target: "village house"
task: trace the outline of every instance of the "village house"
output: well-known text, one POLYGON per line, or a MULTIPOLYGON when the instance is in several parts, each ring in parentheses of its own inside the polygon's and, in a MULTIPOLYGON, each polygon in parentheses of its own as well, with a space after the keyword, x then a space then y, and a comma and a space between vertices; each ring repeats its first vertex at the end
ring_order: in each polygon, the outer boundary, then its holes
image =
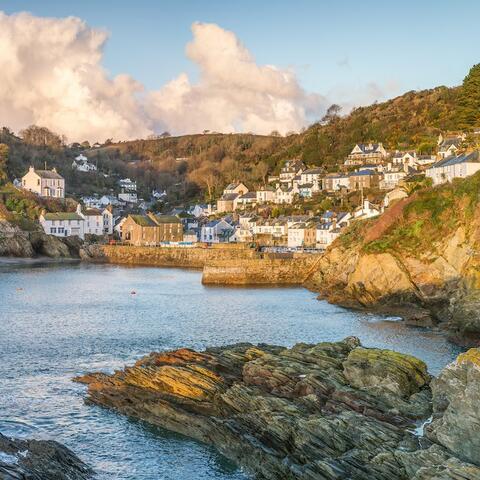
POLYGON ((355 145, 344 164, 347 166, 357 165, 361 165, 369 163, 378 164, 383 162, 387 158, 388 154, 384 147, 382 143, 371 143, 367 144, 359 143, 355 145))
POLYGON ((64 198, 65 192, 65 180, 60 174, 59 175, 54 167, 52 170, 37 170, 32 166, 30 166, 28 171, 22 178, 22 188, 32 192, 42 197, 51 198, 64 198))
POLYGON ((381 209, 367 200, 364 200, 361 206, 356 208, 353 213, 353 219, 358 220, 363 220, 377 216, 381 214, 381 209))
POLYGON ((275 198, 275 190, 273 187, 269 186, 265 186, 260 188, 256 191, 256 193, 257 203, 262 204, 264 204, 274 202, 275 198))
POLYGON ((188 243, 196 243, 198 240, 197 230, 188 230, 184 232, 183 237, 183 242, 188 243))
POLYGON ((80 204, 78 203, 76 213, 84 219, 84 234, 98 235, 102 235, 106 234, 109 235, 113 233, 113 215, 111 206, 103 209, 103 211, 96 208, 87 208, 83 210, 80 204))
POLYGON ((275 198, 274 202, 277 204, 294 204, 295 196, 298 195, 298 187, 292 187, 282 186, 278 185, 275 194, 275 198))
POLYGON ((450 136, 444 137, 440 133, 437 143, 438 147, 437 158, 439 159, 443 159, 457 154, 460 148, 462 143, 466 137, 465 134, 461 134, 450 136))
POLYGON ((236 209, 237 205, 237 199, 247 193, 248 193, 248 189, 243 183, 239 182, 233 182, 224 189, 223 194, 217 201, 217 209, 216 207, 217 213, 232 212, 236 209))
POLYGON ((435 155, 431 155, 426 154, 422 155, 418 155, 417 158, 417 163, 420 167, 428 165, 435 163, 437 159, 435 155))
POLYGON ((223 219, 218 219, 209 222, 202 226, 200 233, 200 241, 210 243, 220 243, 229 242, 235 230, 234 226, 223 219))
POLYGON ((242 195, 248 192, 249 191, 247 187, 241 182, 235 182, 230 184, 224 189, 223 193, 226 194, 235 194, 242 195))
POLYGON ((401 181, 407 176, 407 172, 402 168, 396 168, 398 169, 385 170, 383 174, 383 178, 379 181, 379 187, 382 189, 392 189, 396 187, 399 183, 401 181))
POLYGON ((426 170, 426 177, 431 178, 434 185, 450 182, 455 178, 464 178, 473 174, 480 170, 480 156, 479 151, 474 151, 474 152, 448 157, 438 161, 426 170))
POLYGON ((291 183, 294 178, 302 173, 306 168, 304 163, 297 159, 292 160, 287 160, 284 166, 281 170, 279 177, 281 183, 287 183, 287 184, 291 183))
POLYGON ((379 184, 382 177, 380 174, 371 170, 358 170, 360 171, 353 172, 349 174, 349 185, 350 190, 357 190, 369 188, 375 188, 379 187, 379 184))
POLYGON ((290 248, 314 248, 316 245, 316 228, 314 224, 310 223, 297 223, 288 228, 288 235, 287 246, 290 248))
POLYGON ((312 184, 314 191, 319 191, 322 187, 322 177, 324 176, 324 172, 322 168, 311 168, 313 169, 308 169, 302 172, 300 176, 301 178, 301 184, 305 185, 306 184, 312 184))
POLYGON ((198 218, 211 215, 213 212, 213 206, 209 204, 198 204, 191 208, 188 212, 197 218, 198 218))
POLYGON ((129 215, 122 226, 122 240, 127 243, 137 246, 152 246, 160 244, 162 242, 178 242, 183 240, 183 227, 181 221, 178 217, 165 215, 157 215, 150 213, 146 215, 129 215))
POLYGON ((62 212, 48 213, 42 211, 39 218, 39 222, 46 234, 53 235, 58 237, 77 236, 82 239, 84 239, 85 233, 85 221, 83 217, 76 212, 62 212))
POLYGON ((348 225, 351 218, 350 213, 346 212, 335 213, 328 211, 322 215, 321 220, 316 226, 316 247, 320 249, 324 249, 330 245, 341 233, 348 225))
POLYGON ((404 152, 398 151, 394 152, 391 158, 391 162, 394 167, 400 168, 404 166, 407 167, 413 167, 417 165, 417 155, 415 151, 404 152))
POLYGON ((255 206, 257 202, 257 196, 256 192, 248 192, 244 194, 237 196, 234 201, 234 210, 241 208, 245 209, 244 208, 248 206, 255 206))
POLYGON ((81 154, 76 157, 72 163, 72 169, 82 172, 90 172, 97 171, 97 166, 92 163, 88 162, 88 159, 85 155, 81 154))
POLYGON ((327 174, 322 180, 322 189, 326 191, 333 192, 339 191, 343 188, 350 189, 350 179, 348 175, 338 174, 327 174))
POLYGON ((229 193, 222 195, 217 201, 216 211, 219 213, 232 212, 235 210, 236 203, 235 200, 239 197, 239 193, 229 193))
POLYGON ((133 181, 129 178, 119 180, 119 185, 122 191, 118 195, 118 200, 128 203, 135 204, 138 202, 137 191, 137 185, 135 181, 133 181))
POLYGON ((99 200, 99 207, 97 208, 103 207, 107 207, 105 206, 111 205, 114 207, 119 207, 125 204, 122 202, 116 197, 112 195, 103 195, 99 200))

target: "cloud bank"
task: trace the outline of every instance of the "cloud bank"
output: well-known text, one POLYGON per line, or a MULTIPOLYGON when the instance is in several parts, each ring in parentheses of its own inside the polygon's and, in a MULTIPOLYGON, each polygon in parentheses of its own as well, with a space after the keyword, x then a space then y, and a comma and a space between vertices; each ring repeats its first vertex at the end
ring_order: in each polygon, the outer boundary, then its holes
POLYGON ((146 91, 143 85, 127 74, 111 78, 102 66, 103 47, 109 36, 106 32, 90 27, 79 18, 72 17, 60 19, 37 17, 27 13, 8 15, 0 12, 0 70, 2 74, 0 85, 0 123, 17 130, 32 124, 45 126, 65 136, 71 141, 140 138, 166 130, 174 134, 193 133, 209 130, 224 132, 252 131, 256 133, 268 133, 275 129, 282 133, 301 128, 310 118, 317 118, 326 107, 326 100, 318 95, 306 93, 301 87, 293 71, 269 65, 259 65, 234 34, 214 24, 192 24, 193 39, 186 47, 186 56, 197 65, 200 75, 198 82, 192 84, 185 72, 156 91, 146 91))

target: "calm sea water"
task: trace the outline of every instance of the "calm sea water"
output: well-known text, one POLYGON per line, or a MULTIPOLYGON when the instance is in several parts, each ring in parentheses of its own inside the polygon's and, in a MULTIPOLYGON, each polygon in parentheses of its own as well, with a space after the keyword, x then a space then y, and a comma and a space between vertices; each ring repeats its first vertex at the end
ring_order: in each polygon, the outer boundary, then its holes
POLYGON ((459 353, 438 334, 407 327, 392 319, 352 312, 316 300, 315 294, 301 288, 222 288, 202 286, 200 272, 184 270, 74 264, 70 265, 0 265, 0 431, 9 435, 56 439, 71 448, 97 470, 99 479, 237 480, 247 478, 242 472, 210 448, 187 439, 121 416, 102 408, 84 405, 85 387, 70 381, 73 376, 90 371, 112 371, 134 361, 148 352, 186 346, 197 349, 236 342, 266 342, 288 346, 298 342, 315 342, 341 339, 350 335, 359 336, 364 345, 391 348, 418 356, 428 363, 431 373, 436 373, 459 353))

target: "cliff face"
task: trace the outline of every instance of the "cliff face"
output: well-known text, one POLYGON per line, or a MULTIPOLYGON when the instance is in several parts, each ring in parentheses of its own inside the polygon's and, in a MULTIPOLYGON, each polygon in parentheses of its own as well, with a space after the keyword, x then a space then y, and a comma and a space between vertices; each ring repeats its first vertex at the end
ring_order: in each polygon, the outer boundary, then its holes
POLYGON ((479 434, 480 412, 478 408, 480 381, 478 366, 479 350, 473 349, 451 365, 433 383, 423 362, 413 357, 386 350, 362 348, 358 339, 351 337, 337 343, 299 344, 290 349, 275 346, 246 344, 208 349, 201 353, 186 349, 148 355, 134 365, 111 375, 94 373, 75 379, 88 385, 88 401, 146 421, 213 445, 222 453, 261 478, 272 480, 351 479, 387 480, 480 479, 479 434))
MULTIPOLYGON (((358 225, 332 245, 318 264, 318 268, 306 282, 306 286, 319 292, 321 297, 338 304, 400 315, 408 321, 418 325, 430 325, 439 323, 448 328, 452 339, 460 343, 478 345, 480 341, 480 208, 477 204, 478 189, 469 196, 463 194, 458 185, 430 190, 400 202, 377 220, 358 225), (441 208, 437 199, 443 197, 441 208), (475 202, 469 202, 471 198, 475 198, 475 202), (437 215, 434 222, 432 216, 437 215)), ((480 178, 465 180, 463 186, 476 186, 480 178)))
POLYGON ((44 233, 42 229, 31 231, 25 231, 14 225, 4 220, 0 220, 0 256, 7 256, 31 258, 37 256, 45 256, 53 258, 78 258, 80 248, 82 243, 77 237, 68 237, 61 239, 44 233))

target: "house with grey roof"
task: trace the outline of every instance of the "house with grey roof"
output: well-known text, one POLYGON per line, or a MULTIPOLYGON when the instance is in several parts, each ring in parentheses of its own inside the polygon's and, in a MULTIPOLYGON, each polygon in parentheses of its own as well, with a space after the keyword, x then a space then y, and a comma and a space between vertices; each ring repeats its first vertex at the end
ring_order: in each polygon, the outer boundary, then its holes
POLYGON ((480 151, 473 151, 473 152, 450 156, 440 160, 429 167, 426 171, 426 176, 432 179, 433 184, 436 185, 451 181, 455 178, 464 178, 474 174, 475 173, 480 170, 480 151))
POLYGON ((360 165, 368 163, 372 164, 378 164, 383 162, 387 158, 388 154, 384 147, 382 143, 357 143, 353 148, 350 154, 349 154, 345 163, 346 166, 356 165, 360 165))
POLYGON ((32 192, 41 197, 50 198, 64 198, 65 194, 65 179, 59 174, 55 168, 51 170, 37 170, 32 166, 30 166, 28 171, 22 178, 22 188, 32 192))

